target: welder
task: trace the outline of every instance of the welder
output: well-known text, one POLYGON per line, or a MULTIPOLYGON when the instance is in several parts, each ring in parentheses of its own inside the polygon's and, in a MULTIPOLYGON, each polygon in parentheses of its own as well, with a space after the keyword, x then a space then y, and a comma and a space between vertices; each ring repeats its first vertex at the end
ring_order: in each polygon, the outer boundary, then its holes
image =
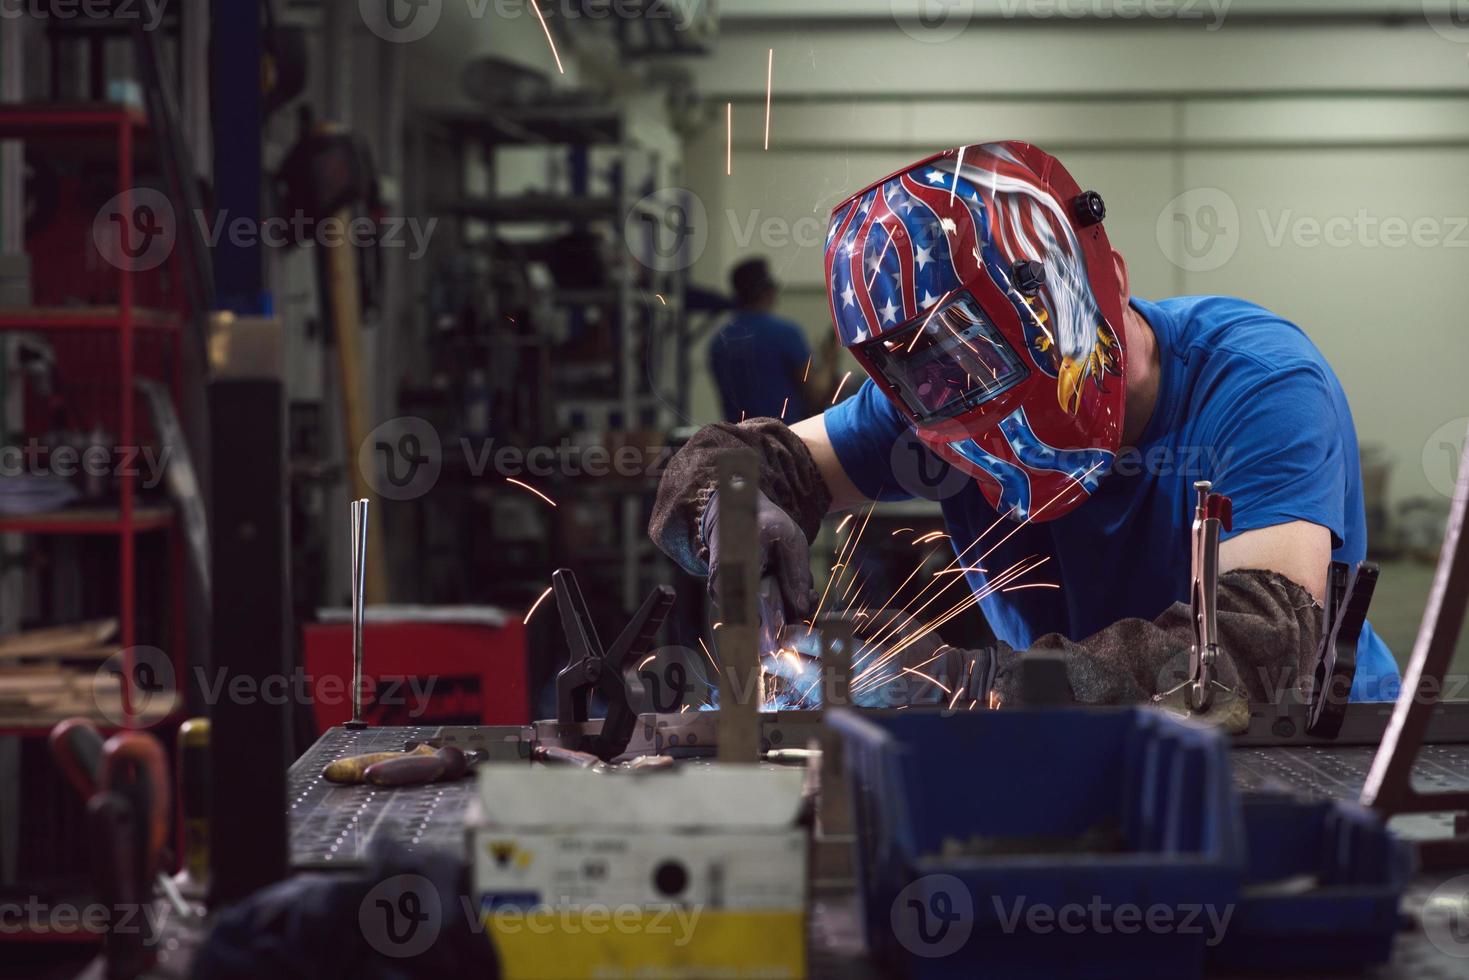
MULTIPOLYGON (((955 557, 996 636, 995 646, 964 652, 973 696, 990 707, 1016 700, 1022 657, 1043 650, 1063 660, 1072 699, 1089 704, 1143 702, 1174 682, 1167 669, 1194 640, 1190 608, 1190 519, 1199 479, 1233 500, 1233 520, 1220 545, 1218 591, 1219 681, 1249 703, 1276 702, 1313 672, 1329 563, 1364 559, 1366 532, 1357 440, 1347 398, 1329 365, 1301 328, 1256 304, 1224 296, 1191 296, 1151 301, 1130 295, 1127 266, 1108 241, 1102 196, 1081 188, 1057 159, 1029 144, 1005 140, 939 153, 868 186, 834 209, 825 244, 825 276, 835 333, 869 376, 853 398, 790 426, 768 417, 705 427, 669 462, 649 529, 659 546, 691 573, 718 576, 716 458, 723 449, 752 448, 762 459, 759 523, 765 565, 778 580, 791 621, 812 615, 816 603, 808 545, 826 514, 936 490, 955 557), (1025 582, 1059 587, 995 589, 991 580, 1023 562, 1036 569, 1025 582)), ((1360 635, 1353 701, 1396 697, 1395 660, 1368 624, 1360 635)))

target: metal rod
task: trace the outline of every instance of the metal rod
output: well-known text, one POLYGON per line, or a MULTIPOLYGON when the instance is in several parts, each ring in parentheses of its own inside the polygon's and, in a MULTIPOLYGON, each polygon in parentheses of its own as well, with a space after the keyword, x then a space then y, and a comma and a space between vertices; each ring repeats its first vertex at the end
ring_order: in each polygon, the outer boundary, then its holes
POLYGON ((351 540, 351 615, 352 637, 352 717, 347 726, 356 728, 365 726, 362 716, 362 686, 363 642, 366 566, 366 545, 368 521, 368 499, 362 498, 350 502, 351 540))

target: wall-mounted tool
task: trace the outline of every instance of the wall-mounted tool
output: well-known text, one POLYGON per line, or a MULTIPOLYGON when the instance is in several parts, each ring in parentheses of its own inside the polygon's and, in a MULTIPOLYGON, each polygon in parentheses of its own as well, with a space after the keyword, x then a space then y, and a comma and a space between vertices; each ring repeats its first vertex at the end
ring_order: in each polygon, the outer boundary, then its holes
POLYGON ((638 712, 646 699, 635 673, 629 669, 650 647, 674 601, 674 589, 661 585, 655 588, 609 649, 604 650, 573 572, 561 568, 553 574, 553 586, 564 632, 570 647, 570 663, 556 675, 557 724, 574 727, 588 722, 591 696, 594 691, 604 697, 607 712, 598 732, 585 731, 565 739, 566 747, 590 753, 608 762, 626 749, 636 724, 638 712))
POLYGON ((1378 576, 1378 566, 1364 561, 1353 568, 1342 562, 1332 561, 1329 568, 1323 612, 1321 638, 1317 653, 1306 733, 1318 737, 1335 738, 1340 731, 1355 676, 1357 646, 1378 576))
POLYGON ((1231 689, 1217 680, 1216 675, 1219 656, 1217 617, 1217 603, 1220 531, 1232 529, 1232 505, 1229 497, 1211 492, 1212 482, 1198 481, 1194 484, 1197 495, 1191 534, 1191 578, 1190 601, 1194 631, 1194 642, 1190 651, 1189 677, 1178 686, 1154 696, 1154 702, 1161 702, 1180 692, 1184 693, 1184 700, 1191 714, 1202 714, 1209 711, 1217 691, 1237 697, 1231 689))
POLYGON ((366 546, 368 531, 368 499, 362 498, 350 502, 351 541, 350 546, 351 576, 352 679, 351 683, 352 717, 345 727, 352 728, 365 728, 361 710, 364 608, 366 593, 366 546))

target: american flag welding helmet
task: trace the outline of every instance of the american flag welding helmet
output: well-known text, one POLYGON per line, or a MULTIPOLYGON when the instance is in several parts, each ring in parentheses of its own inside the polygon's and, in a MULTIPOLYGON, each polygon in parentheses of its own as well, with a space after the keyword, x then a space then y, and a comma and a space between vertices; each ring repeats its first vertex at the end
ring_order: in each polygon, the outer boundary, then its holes
POLYGON ((1121 291, 1103 221, 1106 209, 1096 192, 1083 192, 1058 160, 1030 144, 1007 141, 972 145, 934 155, 871 185, 834 208, 827 235, 824 263, 831 311, 838 337, 934 452, 977 480, 990 504, 1015 519, 1052 520, 1076 507, 1094 491, 1116 457, 1123 423, 1125 350, 1121 291))

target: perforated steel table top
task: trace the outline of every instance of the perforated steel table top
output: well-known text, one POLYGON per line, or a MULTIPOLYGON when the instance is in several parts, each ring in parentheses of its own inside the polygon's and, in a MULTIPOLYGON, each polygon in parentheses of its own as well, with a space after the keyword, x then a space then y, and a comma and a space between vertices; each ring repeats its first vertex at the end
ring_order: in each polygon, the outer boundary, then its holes
MULTIPOLYGON (((426 740, 437 730, 428 726, 327 731, 290 769, 288 780, 292 861, 299 870, 361 866, 374 839, 389 838, 411 849, 463 849, 464 823, 476 790, 474 779, 393 789, 334 785, 321 778, 321 770, 329 761, 361 753, 402 749, 409 740, 426 740)), ((1364 780, 1375 750, 1361 746, 1294 746, 1234 749, 1234 782, 1243 790, 1282 786, 1305 794, 1354 800, 1364 780)), ((812 918, 812 975, 875 976, 860 947, 860 931, 850 897, 830 896, 815 900, 812 918)), ((1469 935, 1445 952, 1442 929, 1436 946, 1419 925, 1400 934, 1392 963, 1362 976, 1422 980, 1461 980, 1469 975, 1469 935)), ((1415 770, 1415 784, 1432 789, 1469 788, 1469 745, 1430 745, 1423 748, 1415 770)), ((1404 912, 1417 923, 1432 893, 1454 874, 1420 875, 1404 897, 1404 912)), ((1452 829, 1448 816, 1430 815, 1398 818, 1392 824, 1406 838, 1444 835, 1452 829)), ((1439 912, 1445 892, 1458 896, 1469 890, 1469 876, 1439 892, 1439 912)))

